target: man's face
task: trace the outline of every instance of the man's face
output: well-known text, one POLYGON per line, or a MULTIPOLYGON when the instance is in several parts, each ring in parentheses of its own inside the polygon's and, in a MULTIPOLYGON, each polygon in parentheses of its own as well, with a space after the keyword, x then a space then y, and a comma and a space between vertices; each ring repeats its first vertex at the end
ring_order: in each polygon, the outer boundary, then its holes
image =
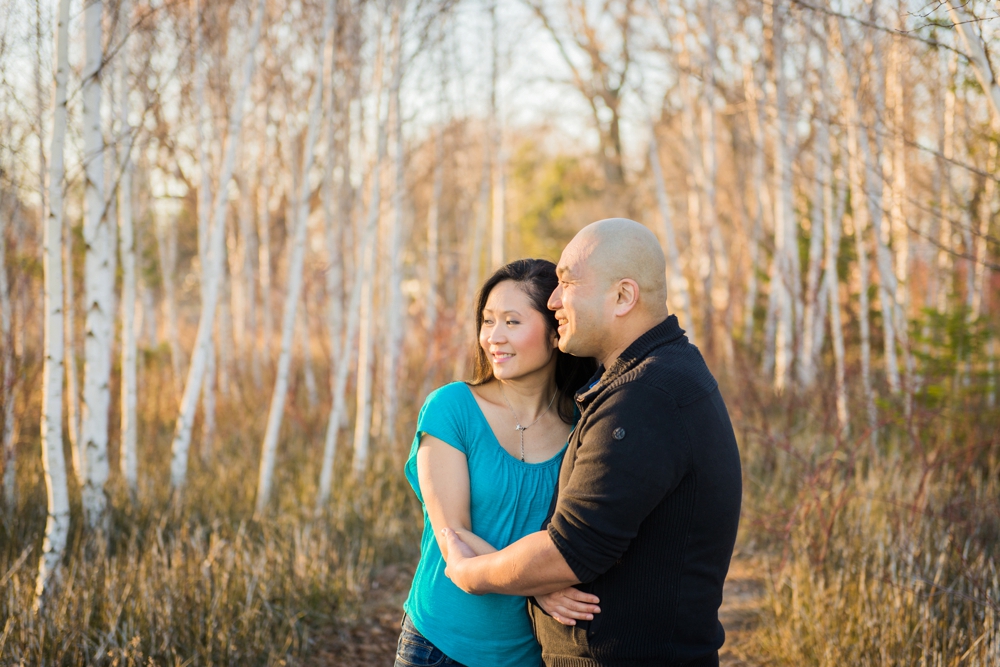
POLYGON ((563 252, 556 269, 559 283, 547 302, 548 308, 554 311, 558 322, 559 348, 563 352, 582 357, 602 357, 603 345, 613 306, 613 296, 603 283, 600 272, 588 263, 593 247, 592 243, 578 237, 573 239, 563 252))

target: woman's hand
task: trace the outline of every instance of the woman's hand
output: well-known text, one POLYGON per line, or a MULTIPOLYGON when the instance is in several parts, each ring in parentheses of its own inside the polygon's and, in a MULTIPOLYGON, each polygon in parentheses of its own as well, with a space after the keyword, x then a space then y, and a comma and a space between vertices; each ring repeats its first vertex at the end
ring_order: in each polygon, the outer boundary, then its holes
POLYGON ((583 592, 574 587, 569 587, 543 595, 534 596, 536 601, 543 610, 560 623, 569 626, 575 625, 577 620, 592 620, 594 614, 600 613, 599 598, 591 594, 583 592))

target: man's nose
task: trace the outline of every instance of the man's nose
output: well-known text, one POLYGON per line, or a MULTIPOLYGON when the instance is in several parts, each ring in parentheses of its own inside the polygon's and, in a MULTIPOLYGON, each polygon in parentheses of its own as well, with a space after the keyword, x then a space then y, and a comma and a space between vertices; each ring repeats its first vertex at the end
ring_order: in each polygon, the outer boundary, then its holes
POLYGON ((557 286, 552 293, 549 298, 547 302, 547 308, 554 311, 559 309, 561 306, 561 286, 557 286))

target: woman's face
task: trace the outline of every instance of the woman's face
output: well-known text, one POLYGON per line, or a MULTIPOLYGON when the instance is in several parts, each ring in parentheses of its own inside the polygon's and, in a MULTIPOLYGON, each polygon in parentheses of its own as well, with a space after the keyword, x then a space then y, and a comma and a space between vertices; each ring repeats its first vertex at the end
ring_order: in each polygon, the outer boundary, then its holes
POLYGON ((504 380, 513 380, 544 369, 554 362, 558 339, 547 327, 544 315, 535 309, 531 300, 514 281, 506 280, 496 285, 489 294, 483 313, 483 322, 479 335, 479 342, 491 363, 494 377, 504 380))

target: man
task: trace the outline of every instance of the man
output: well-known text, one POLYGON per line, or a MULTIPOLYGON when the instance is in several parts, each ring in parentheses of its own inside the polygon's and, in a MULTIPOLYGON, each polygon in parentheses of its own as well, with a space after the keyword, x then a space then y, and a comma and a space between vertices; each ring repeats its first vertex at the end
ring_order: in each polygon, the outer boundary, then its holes
POLYGON ((599 599, 601 607, 579 603, 564 612, 556 615, 586 619, 567 626, 549 615, 532 599, 528 610, 548 667, 632 666, 657 665, 716 666, 725 635, 717 614, 737 532, 741 498, 741 471, 736 441, 723 399, 697 348, 690 344, 666 307, 665 261, 657 239, 648 229, 631 220, 609 218, 584 227, 564 250, 557 268, 560 281, 548 304, 559 320, 559 349, 578 356, 594 356, 602 365, 589 385, 576 394, 581 418, 571 437, 560 472, 557 496, 547 529, 528 536, 498 552, 476 558, 449 528, 443 531, 449 543, 447 575, 466 592, 538 596, 573 585, 599 599))

